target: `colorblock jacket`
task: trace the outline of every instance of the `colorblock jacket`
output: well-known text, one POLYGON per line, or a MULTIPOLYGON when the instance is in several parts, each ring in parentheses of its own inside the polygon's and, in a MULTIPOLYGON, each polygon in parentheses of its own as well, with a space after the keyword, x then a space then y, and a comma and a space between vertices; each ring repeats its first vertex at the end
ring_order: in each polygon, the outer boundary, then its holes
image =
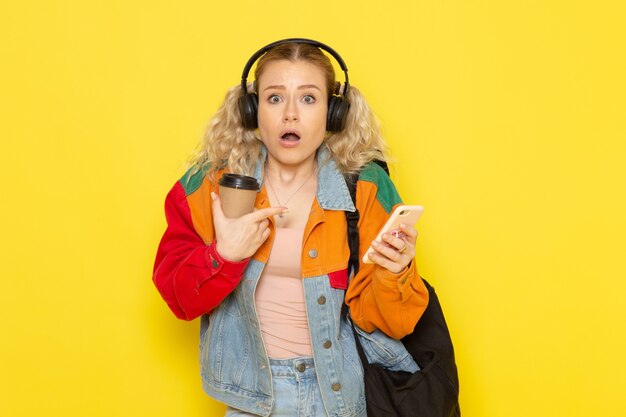
MULTIPOLYGON (((366 416, 363 388, 363 372, 348 319, 352 319, 359 327, 362 343, 369 360, 393 370, 418 371, 417 365, 398 339, 411 332, 428 303, 428 292, 418 274, 413 261, 401 274, 394 274, 373 264, 362 264, 357 275, 348 280, 348 249, 345 212, 355 210, 343 176, 325 150, 318 152, 318 188, 304 232, 301 265, 306 308, 317 375, 323 401, 329 416, 366 416), (344 296, 350 310, 350 318, 340 315, 344 296)), ((240 262, 227 262, 216 252, 212 221, 210 191, 218 191, 218 185, 207 179, 203 171, 194 175, 186 174, 174 186, 166 198, 165 209, 168 226, 159 246, 154 267, 153 281, 167 304, 178 318, 190 320, 201 316, 200 359, 203 387, 207 394, 232 407, 263 416, 271 414, 273 399, 269 361, 263 344, 254 302, 255 288, 269 256, 274 237, 273 222, 270 218, 271 235, 251 258, 240 262)), ((395 206, 401 203, 398 193, 386 173, 375 164, 369 164, 361 171, 357 187, 357 203, 361 216, 359 228, 361 252, 367 249, 395 206)), ((256 198, 255 208, 270 207, 266 190, 263 186, 256 198)), ((254 176, 262 183, 262 163, 258 163, 254 176)))

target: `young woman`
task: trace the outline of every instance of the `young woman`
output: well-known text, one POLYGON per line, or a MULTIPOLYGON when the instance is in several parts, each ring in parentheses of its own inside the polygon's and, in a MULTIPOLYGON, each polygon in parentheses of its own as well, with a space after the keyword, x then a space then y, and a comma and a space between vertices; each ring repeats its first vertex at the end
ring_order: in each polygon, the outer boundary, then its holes
POLYGON ((355 211, 343 174, 358 173, 357 198, 361 255, 366 251, 395 206, 402 203, 392 182, 374 160, 384 158, 384 144, 378 124, 359 91, 348 84, 346 66, 333 49, 312 40, 291 39, 270 44, 252 57, 244 71, 242 86, 231 89, 211 123, 190 169, 168 194, 165 207, 168 226, 157 252, 153 281, 176 316, 189 321, 202 315, 200 349, 203 386, 207 394, 228 405, 227 416, 366 416, 362 371, 348 319, 356 323, 368 359, 391 369, 416 372, 419 368, 398 339, 412 331, 428 302, 428 293, 419 277, 413 260, 417 233, 410 225, 403 225, 401 235, 384 235, 384 244, 375 245, 371 264, 361 264, 358 274, 349 278, 346 211, 355 211), (262 184, 253 212, 238 218, 225 218, 220 202, 218 180, 226 172, 252 175, 262 184), (338 59, 347 76, 341 92, 330 61, 321 48, 338 59), (259 55, 254 84, 246 84, 247 72, 259 55), (349 307, 349 317, 341 313, 344 301, 349 307), (254 104, 238 102, 252 99, 254 104))

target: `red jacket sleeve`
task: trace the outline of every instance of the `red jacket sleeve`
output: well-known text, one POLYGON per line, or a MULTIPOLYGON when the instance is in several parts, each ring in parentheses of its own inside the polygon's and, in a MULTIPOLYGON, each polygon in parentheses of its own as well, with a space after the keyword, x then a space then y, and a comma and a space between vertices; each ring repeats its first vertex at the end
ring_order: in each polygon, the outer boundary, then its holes
POLYGON ((153 281, 165 301, 179 319, 190 320, 212 311, 228 294, 234 290, 240 281, 248 261, 234 262, 226 261, 216 252, 214 240, 207 246, 193 228, 191 213, 183 187, 178 181, 167 196, 165 204, 165 213, 168 226, 158 247, 153 274, 153 281))

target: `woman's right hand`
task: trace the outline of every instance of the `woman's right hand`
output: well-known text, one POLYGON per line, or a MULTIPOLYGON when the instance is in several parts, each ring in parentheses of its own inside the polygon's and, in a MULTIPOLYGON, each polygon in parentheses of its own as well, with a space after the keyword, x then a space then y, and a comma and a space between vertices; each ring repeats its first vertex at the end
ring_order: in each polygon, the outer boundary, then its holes
POLYGON ((212 203, 212 211, 216 243, 216 249, 220 256, 226 260, 233 262, 238 262, 250 257, 254 254, 270 235, 269 222, 269 217, 285 212, 287 207, 272 207, 254 211, 238 218, 226 218, 222 210, 221 200, 217 194, 213 192, 211 193, 212 203))

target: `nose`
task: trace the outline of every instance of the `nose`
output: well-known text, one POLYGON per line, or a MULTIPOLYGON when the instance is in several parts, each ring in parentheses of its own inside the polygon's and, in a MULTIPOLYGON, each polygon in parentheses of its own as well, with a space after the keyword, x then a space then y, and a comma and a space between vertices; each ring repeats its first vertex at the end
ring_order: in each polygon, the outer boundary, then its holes
POLYGON ((298 119, 298 115, 295 103, 293 100, 289 100, 289 101, 285 107, 284 115, 283 117, 284 121, 288 122, 293 121, 297 121, 298 119))

